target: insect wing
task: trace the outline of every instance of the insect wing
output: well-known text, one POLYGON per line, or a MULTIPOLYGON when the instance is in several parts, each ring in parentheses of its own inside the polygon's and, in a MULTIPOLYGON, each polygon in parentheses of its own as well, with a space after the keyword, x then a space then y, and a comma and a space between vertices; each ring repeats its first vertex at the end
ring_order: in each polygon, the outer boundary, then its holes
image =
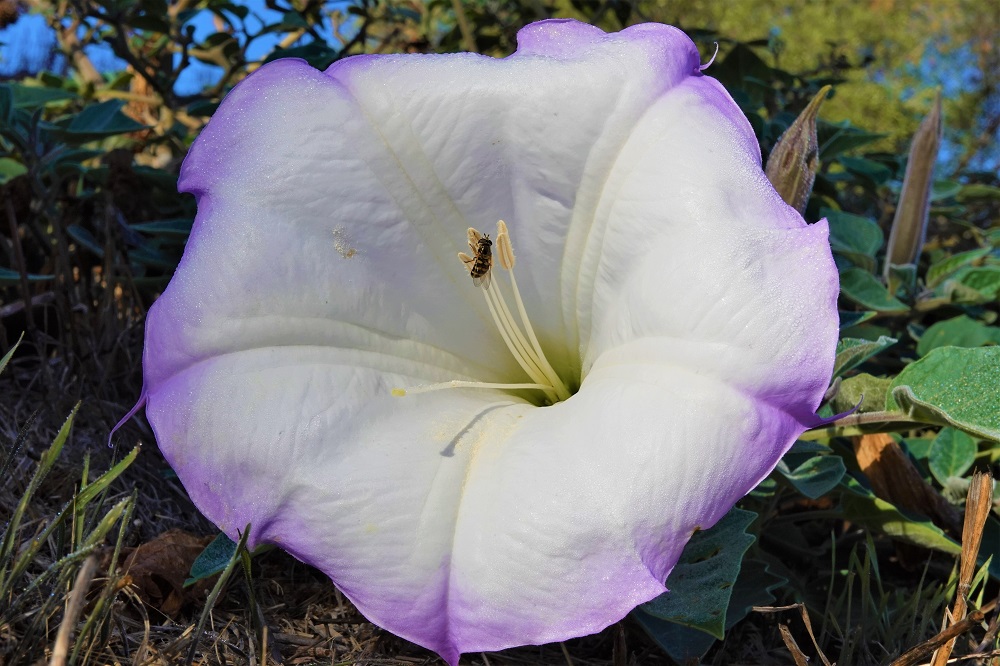
POLYGON ((491 283, 492 270, 487 270, 485 273, 479 276, 473 277, 473 282, 475 286, 480 287, 480 286, 484 289, 488 289, 491 283))

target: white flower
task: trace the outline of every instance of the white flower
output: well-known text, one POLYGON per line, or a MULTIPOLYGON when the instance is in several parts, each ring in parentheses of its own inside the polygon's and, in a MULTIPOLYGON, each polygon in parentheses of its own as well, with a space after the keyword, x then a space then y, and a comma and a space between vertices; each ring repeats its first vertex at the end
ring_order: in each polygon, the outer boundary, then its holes
POLYGON ((664 581, 693 530, 709 527, 769 472, 789 445, 810 424, 831 373, 837 336, 837 278, 824 223, 808 225, 777 197, 761 171, 759 148, 745 118, 718 83, 700 73, 697 49, 681 31, 661 25, 638 25, 613 35, 573 21, 545 21, 521 30, 517 54, 501 60, 474 55, 353 57, 320 72, 294 59, 267 64, 232 91, 192 149, 182 171, 181 188, 198 196, 199 214, 178 273, 148 315, 144 400, 160 446, 200 509, 231 536, 251 522, 251 545, 270 541, 326 572, 370 620, 457 663, 459 653, 559 640, 600 630, 664 590, 664 581), (467 227, 493 234, 497 219, 507 220, 525 323, 495 246, 490 290, 475 286, 455 253, 468 250, 467 227), (532 328, 540 350, 512 354, 496 321, 514 320, 529 344, 532 328), (432 386, 452 382, 546 385, 541 389, 432 386), (511 314, 492 316, 485 295, 503 297, 511 314), (521 367, 530 356, 540 366, 542 381, 521 367))

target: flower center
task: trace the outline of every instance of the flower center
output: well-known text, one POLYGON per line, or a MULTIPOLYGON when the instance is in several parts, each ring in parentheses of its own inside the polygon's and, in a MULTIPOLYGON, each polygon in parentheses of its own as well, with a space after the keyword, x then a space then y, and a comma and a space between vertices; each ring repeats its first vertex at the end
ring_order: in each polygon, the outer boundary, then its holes
POLYGON ((457 253, 471 275, 474 285, 480 287, 495 324, 506 346, 531 381, 524 383, 490 383, 458 380, 403 389, 394 387, 391 394, 398 396, 448 388, 489 388, 507 390, 541 390, 550 404, 570 398, 571 393, 546 358, 528 318, 514 275, 515 257, 507 226, 501 219, 497 224, 495 262, 493 249, 494 241, 474 228, 468 228, 468 242, 472 254, 457 253), (492 280, 493 263, 498 263, 508 275, 518 317, 516 319, 499 288, 492 280))

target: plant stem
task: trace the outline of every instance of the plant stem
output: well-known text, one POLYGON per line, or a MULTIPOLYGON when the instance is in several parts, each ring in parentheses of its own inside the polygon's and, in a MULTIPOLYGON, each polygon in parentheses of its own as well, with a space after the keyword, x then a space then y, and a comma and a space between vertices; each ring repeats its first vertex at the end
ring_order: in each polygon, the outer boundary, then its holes
POLYGON ((878 412, 855 413, 839 419, 821 428, 808 430, 798 438, 804 441, 813 441, 835 437, 842 437, 869 434, 876 432, 892 432, 906 430, 911 430, 921 425, 932 425, 914 418, 902 412, 894 411, 876 411, 878 412), (864 427, 877 424, 884 424, 892 427, 876 428, 864 427))

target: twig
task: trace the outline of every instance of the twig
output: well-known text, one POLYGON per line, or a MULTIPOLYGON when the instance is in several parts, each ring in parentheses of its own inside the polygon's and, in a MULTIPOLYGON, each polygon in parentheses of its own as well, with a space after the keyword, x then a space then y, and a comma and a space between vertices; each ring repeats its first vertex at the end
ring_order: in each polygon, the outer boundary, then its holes
POLYGON ((560 646, 564 657, 568 666, 575 666, 573 661, 566 646, 564 642, 560 642, 560 646))
POLYGON ((764 607, 756 606, 752 607, 753 612, 768 613, 775 613, 790 610, 799 610, 803 623, 817 653, 824 666, 833 666, 821 649, 815 636, 805 605, 800 603, 790 605, 777 607, 764 607))
POLYGON ((993 645, 1000 630, 1000 608, 995 600, 992 605, 994 606, 993 611, 993 616, 988 626, 987 631, 982 641, 977 647, 975 652, 980 653, 986 652, 989 647, 993 645))
MULTIPOLYGON (((0 307, 0 319, 8 317, 26 309, 26 302, 22 299, 0 307)), ((39 294, 31 297, 30 302, 27 307, 31 308, 50 303, 57 297, 54 292, 49 291, 42 294, 39 294)))
POLYGON ((796 666, 808 666, 808 658, 801 650, 792 636, 790 631, 786 625, 782 623, 778 626, 783 641, 791 654, 796 666))
POLYGON ((982 611, 972 611, 966 618, 955 623, 940 632, 935 636, 911 648, 890 664, 890 666, 915 666, 925 657, 935 650, 979 624, 985 617, 982 611))
POLYGON ((452 0, 452 4, 458 26, 462 37, 463 47, 466 51, 473 52, 478 52, 476 41, 470 26, 461 0, 452 0))
POLYGON ((97 558, 91 554, 84 562, 76 578, 68 600, 65 614, 57 634, 49 666, 64 666, 68 655, 69 645, 73 630, 83 606, 92 579, 97 568, 97 558))
MULTIPOLYGON (((962 547, 960 561, 959 579, 954 607, 951 616, 953 622, 964 618, 967 606, 967 599, 979 552, 985 523, 992 506, 992 476, 978 471, 973 474, 967 497, 965 516, 962 535, 962 547)), ((931 660, 931 666, 946 666, 957 636, 942 645, 931 660)))

